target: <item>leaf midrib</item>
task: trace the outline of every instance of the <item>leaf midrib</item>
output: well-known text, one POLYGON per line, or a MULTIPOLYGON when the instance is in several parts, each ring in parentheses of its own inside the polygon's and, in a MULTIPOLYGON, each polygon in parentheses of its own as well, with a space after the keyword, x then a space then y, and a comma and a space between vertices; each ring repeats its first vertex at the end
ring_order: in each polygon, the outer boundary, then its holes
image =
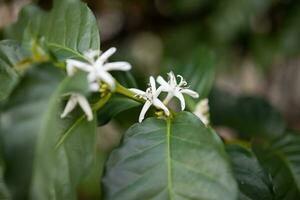
POLYGON ((172 187, 173 189, 172 180, 172 175, 171 158, 171 142, 170 144, 171 133, 170 128, 171 130, 171 119, 169 118, 168 117, 167 122, 166 136, 167 144, 167 175, 168 189, 169 199, 173 199, 173 194, 172 187))
POLYGON ((87 60, 83 55, 72 49, 68 47, 62 45, 56 44, 58 43, 53 43, 49 42, 48 44, 51 48, 51 46, 54 47, 62 49, 68 51, 84 60, 87 61, 87 60))

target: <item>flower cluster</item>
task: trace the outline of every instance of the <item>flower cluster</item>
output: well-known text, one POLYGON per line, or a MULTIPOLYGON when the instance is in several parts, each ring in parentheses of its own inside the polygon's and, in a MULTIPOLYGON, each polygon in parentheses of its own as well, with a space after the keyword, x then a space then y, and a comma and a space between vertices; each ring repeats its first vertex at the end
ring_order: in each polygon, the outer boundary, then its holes
POLYGON ((160 87, 157 90, 155 80, 152 76, 150 76, 149 83, 150 86, 147 88, 145 92, 135 88, 129 89, 133 92, 139 97, 145 100, 146 101, 143 107, 139 117, 139 122, 142 122, 147 111, 150 107, 152 105, 160 110, 161 108, 168 117, 170 113, 168 109, 163 102, 159 99, 158 98, 161 92, 162 91, 160 87))
MULTIPOLYGON (((89 87, 92 92, 96 92, 99 91, 101 84, 104 83, 109 86, 112 91, 115 89, 115 80, 109 72, 110 71, 118 70, 122 71, 126 71, 131 69, 131 65, 127 62, 112 62, 108 63, 107 60, 111 56, 116 52, 116 48, 113 47, 102 53, 98 50, 90 50, 84 53, 85 62, 73 59, 66 59, 66 68, 68 76, 73 76, 77 69, 87 73, 87 79, 89 83, 89 87)), ((92 110, 87 100, 83 95, 76 93, 70 93, 70 97, 62 114, 61 115, 62 118, 66 117, 76 106, 78 103, 82 109, 85 113, 90 122, 93 118, 92 110)))
MULTIPOLYGON (((194 98, 198 98, 199 97, 198 93, 190 89, 187 83, 180 74, 176 76, 172 71, 168 73, 168 80, 165 80, 163 77, 159 76, 155 79, 152 75, 149 80, 149 87, 144 91, 134 88, 130 89, 136 96, 144 100, 145 102, 139 116, 139 122, 142 122, 146 113, 151 106, 163 111, 166 116, 170 116, 170 112, 167 106, 171 99, 175 97, 179 99, 181 107, 181 111, 185 109, 185 100, 183 94, 188 95, 194 98), (166 93, 166 97, 162 100, 159 99, 160 93, 166 93), (159 87, 155 86, 158 82, 159 87)), ((87 61, 81 61, 73 59, 66 59, 66 70, 68 76, 73 76, 76 71, 79 70, 86 72, 90 91, 95 92, 101 91, 100 87, 103 84, 107 85, 110 91, 114 91, 116 86, 115 80, 109 72, 115 70, 126 71, 131 69, 131 65, 127 62, 107 62, 108 58, 116 52, 116 48, 111 48, 102 53, 98 50, 90 50, 84 53, 84 59, 87 61)), ((61 116, 63 118, 67 116, 78 104, 87 116, 87 120, 91 121, 93 118, 93 113, 89 103, 85 96, 78 93, 68 93, 70 97, 61 116)), ((208 125, 208 119, 206 114, 208 111, 208 104, 206 99, 198 104, 194 113, 196 115, 202 120, 204 124, 208 125)))
POLYGON ((132 91, 139 97, 145 100, 146 100, 139 117, 139 122, 142 122, 144 118, 147 111, 150 107, 152 105, 158 109, 162 109, 164 111, 165 115, 169 116, 170 112, 166 106, 173 97, 179 98, 181 106, 181 110, 185 110, 185 100, 183 94, 186 94, 194 98, 198 98, 199 97, 198 93, 192 90, 188 89, 188 85, 186 81, 184 80, 182 76, 179 75, 175 76, 173 72, 169 72, 168 75, 168 81, 164 80, 164 78, 160 76, 158 76, 156 80, 160 85, 156 90, 156 84, 155 80, 151 75, 149 82, 149 86, 146 90, 145 92, 138 89, 129 89, 132 91), (167 94, 166 98, 162 102, 159 98, 160 93, 163 93, 161 92, 166 92, 167 94), (179 83, 177 82, 177 78, 181 79, 180 80, 179 83))
POLYGON ((66 65, 68 76, 72 76, 76 70, 76 69, 84 71, 88 73, 87 77, 89 82, 90 90, 95 92, 99 90, 102 81, 110 87, 111 91, 115 89, 115 82, 112 76, 109 71, 119 70, 120 71, 127 71, 131 69, 131 65, 127 62, 114 62, 106 63, 108 58, 116 52, 116 48, 113 47, 102 53, 98 50, 91 50, 84 53, 84 56, 87 62, 83 62, 73 59, 66 59, 66 65))

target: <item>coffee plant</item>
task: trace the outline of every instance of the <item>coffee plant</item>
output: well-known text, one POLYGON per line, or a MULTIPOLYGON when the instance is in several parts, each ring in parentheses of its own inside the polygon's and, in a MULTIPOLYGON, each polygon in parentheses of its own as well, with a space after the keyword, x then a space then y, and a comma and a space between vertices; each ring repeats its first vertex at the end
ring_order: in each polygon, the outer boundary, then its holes
POLYGON ((0 104, 1 108, 0 125, 0 199, 46 199, 69 200, 78 198, 79 189, 84 183, 85 178, 96 168, 98 173, 93 175, 97 178, 103 199, 138 200, 144 199, 247 200, 265 200, 278 199, 293 200, 300 199, 300 137, 297 132, 289 129, 278 112, 262 99, 247 97, 236 97, 215 89, 210 93, 214 75, 214 55, 201 47, 188 59, 189 65, 178 66, 160 75, 147 77, 148 84, 146 88, 135 83, 134 74, 130 71, 135 67, 128 62, 108 59, 118 50, 114 47, 103 49, 96 19, 86 4, 75 0, 55 0, 51 10, 45 11, 34 5, 24 6, 17 22, 5 28, 4 33, 6 39, 0 42, 0 104), (107 143, 106 138, 97 137, 97 128, 114 119, 125 121, 129 128, 122 134, 121 142, 101 160, 97 140, 107 143), (219 137, 212 125, 225 125, 237 130, 240 139, 230 140, 219 137), (134 109, 139 111, 128 116, 121 113, 134 109))

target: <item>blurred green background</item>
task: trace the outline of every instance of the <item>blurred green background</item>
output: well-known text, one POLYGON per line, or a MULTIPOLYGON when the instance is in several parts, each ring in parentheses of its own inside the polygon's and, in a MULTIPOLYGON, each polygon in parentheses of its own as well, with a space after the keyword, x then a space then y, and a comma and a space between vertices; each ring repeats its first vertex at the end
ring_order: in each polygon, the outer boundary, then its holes
MULTIPOLYGON (((285 126, 300 130, 300 0, 169 0, 87 0, 86 2, 97 17, 101 35, 101 49, 104 50, 115 45, 118 49, 118 54, 114 57, 131 62, 134 67, 133 71, 139 83, 145 86, 145 77, 167 72, 171 69, 175 69, 178 73, 185 70, 192 74, 198 69, 188 67, 190 61, 198 57, 202 66, 212 67, 215 73, 213 83, 213 89, 210 95, 211 116, 212 124, 223 138, 248 137, 249 132, 281 132, 285 126)), ((37 3, 44 9, 51 9, 52 2, 48 0, 0 0, 0 38, 5 39, 3 28, 15 21, 21 8, 26 4, 33 2, 37 3)), ((102 144, 106 149, 111 149, 111 145, 116 145, 119 137, 119 130, 127 126, 119 119, 119 123, 113 122, 103 128, 110 133, 100 137, 107 137, 111 144, 102 144)), ((80 193, 83 199, 89 199, 97 193, 97 184, 94 189, 89 183, 84 185, 80 193)), ((92 177, 98 177, 97 169, 92 177)), ((208 94, 199 94, 203 97, 208 94)), ((94 183, 90 179, 86 181, 94 183)), ((127 113, 123 115, 132 116, 127 113)))
MULTIPOLYGON (((154 74, 167 71, 169 67, 189 60, 194 51, 200 47, 204 47, 215 54, 217 70, 214 85, 235 95, 255 95, 263 97, 269 101, 279 110, 283 113, 289 124, 293 127, 299 127, 300 111, 300 91, 298 87, 300 83, 299 57, 300 49, 300 2, 296 0, 215 0, 211 1, 205 0, 191 0, 187 1, 179 0, 126 0, 87 0, 86 2, 98 18, 101 35, 101 45, 103 50, 113 46, 118 47, 119 51, 117 56, 132 62, 136 74, 142 79, 145 75, 154 74)), ((0 29, 15 21, 19 11, 22 6, 31 2, 38 3, 43 9, 51 9, 52 0, 1 0, 0 5, 0 29)))

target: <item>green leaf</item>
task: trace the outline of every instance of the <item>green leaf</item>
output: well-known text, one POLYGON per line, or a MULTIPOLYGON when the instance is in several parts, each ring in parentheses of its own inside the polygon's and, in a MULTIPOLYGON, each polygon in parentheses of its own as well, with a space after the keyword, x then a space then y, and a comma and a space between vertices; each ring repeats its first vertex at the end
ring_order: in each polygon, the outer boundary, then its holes
POLYGON ((77 118, 72 118, 65 120, 60 119, 60 115, 62 111, 62 95, 68 92, 80 91, 83 93, 88 90, 87 80, 83 74, 78 73, 74 76, 63 79, 63 73, 49 64, 46 64, 30 69, 13 93, 10 100, 5 107, 0 118, 1 126, 1 141, 3 141, 3 152, 6 165, 5 176, 5 180, 14 199, 54 199, 75 199, 76 195, 76 188, 80 181, 88 171, 93 161, 96 125, 95 120, 92 122, 88 122, 84 119, 73 131, 63 145, 55 151, 54 147, 62 135, 77 118))
POLYGON ((227 151, 230 156, 233 168, 234 174, 239 186, 239 200, 274 200, 274 195, 273 193, 271 180, 268 175, 258 161, 256 157, 251 150, 241 146, 237 145, 227 145, 226 148, 227 151))
POLYGON ((6 30, 6 36, 20 41, 25 40, 25 42, 29 42, 31 38, 28 37, 43 37, 46 44, 59 58, 78 57, 84 59, 81 54, 82 53, 90 49, 100 49, 100 41, 98 28, 96 20, 90 9, 83 3, 79 1, 69 0, 59 1, 61 0, 55 0, 54 2, 53 9, 47 13, 34 6, 30 5, 24 8, 21 12, 18 22, 6 30))
POLYGON ((133 125, 126 133, 122 145, 111 153, 106 168, 106 172, 103 179, 104 189, 106 195, 106 199, 120 199, 124 200, 135 199, 221 199, 236 199, 237 193, 236 184, 231 171, 222 143, 216 134, 210 129, 205 127, 197 117, 190 113, 186 112, 181 112, 176 114, 173 120, 165 120, 153 118, 146 119, 143 123, 133 125))
POLYGON ((300 138, 299 134, 287 134, 282 137, 280 137, 271 141, 257 142, 255 143, 253 148, 255 153, 263 167, 270 173, 272 178, 272 182, 274 186, 275 199, 279 199, 290 200, 300 199, 300 138))
POLYGON ((18 64, 22 59, 22 54, 20 50, 19 46, 16 42, 9 40, 5 40, 0 42, 0 83, 1 81, 0 88, 0 101, 1 101, 7 98, 10 94, 17 83, 19 78, 19 76, 15 70, 14 68, 16 64, 18 64))
POLYGON ((140 105, 141 104, 137 102, 127 98, 120 95, 114 95, 110 100, 102 109, 97 112, 97 121, 99 126, 103 125, 107 123, 114 117, 118 114, 126 110, 136 107, 140 105))
POLYGON ((78 199, 95 199, 102 200, 102 192, 101 183, 99 180, 99 176, 101 179, 103 172, 104 168, 107 157, 107 153, 102 151, 103 150, 98 149, 96 153, 96 159, 95 163, 86 178, 81 182, 78 193, 79 194, 78 199))
MULTIPOLYGON (((62 77, 57 75, 55 69, 36 71, 29 71, 28 75, 22 80, 11 96, 10 101, 5 105, 5 109, 2 111, 1 118, 1 139, 3 142, 3 153, 7 168, 5 172, 5 178, 12 195, 16 199, 22 199, 29 194, 30 186, 30 180, 33 175, 32 170, 33 166, 35 146, 43 122, 42 120, 47 117, 43 115, 48 105, 50 97, 61 78, 62 77)), ((44 68, 48 66, 39 66, 44 68)), ((48 155, 44 157, 48 159, 48 155)))
POLYGON ((284 132, 285 128, 285 123, 280 113, 267 102, 263 99, 258 97, 244 96, 237 97, 232 95, 232 94, 216 90, 215 89, 210 98, 210 116, 211 120, 214 125, 218 125, 227 126, 234 129, 239 132, 241 136, 250 138, 255 136, 273 138, 280 136, 284 132))

